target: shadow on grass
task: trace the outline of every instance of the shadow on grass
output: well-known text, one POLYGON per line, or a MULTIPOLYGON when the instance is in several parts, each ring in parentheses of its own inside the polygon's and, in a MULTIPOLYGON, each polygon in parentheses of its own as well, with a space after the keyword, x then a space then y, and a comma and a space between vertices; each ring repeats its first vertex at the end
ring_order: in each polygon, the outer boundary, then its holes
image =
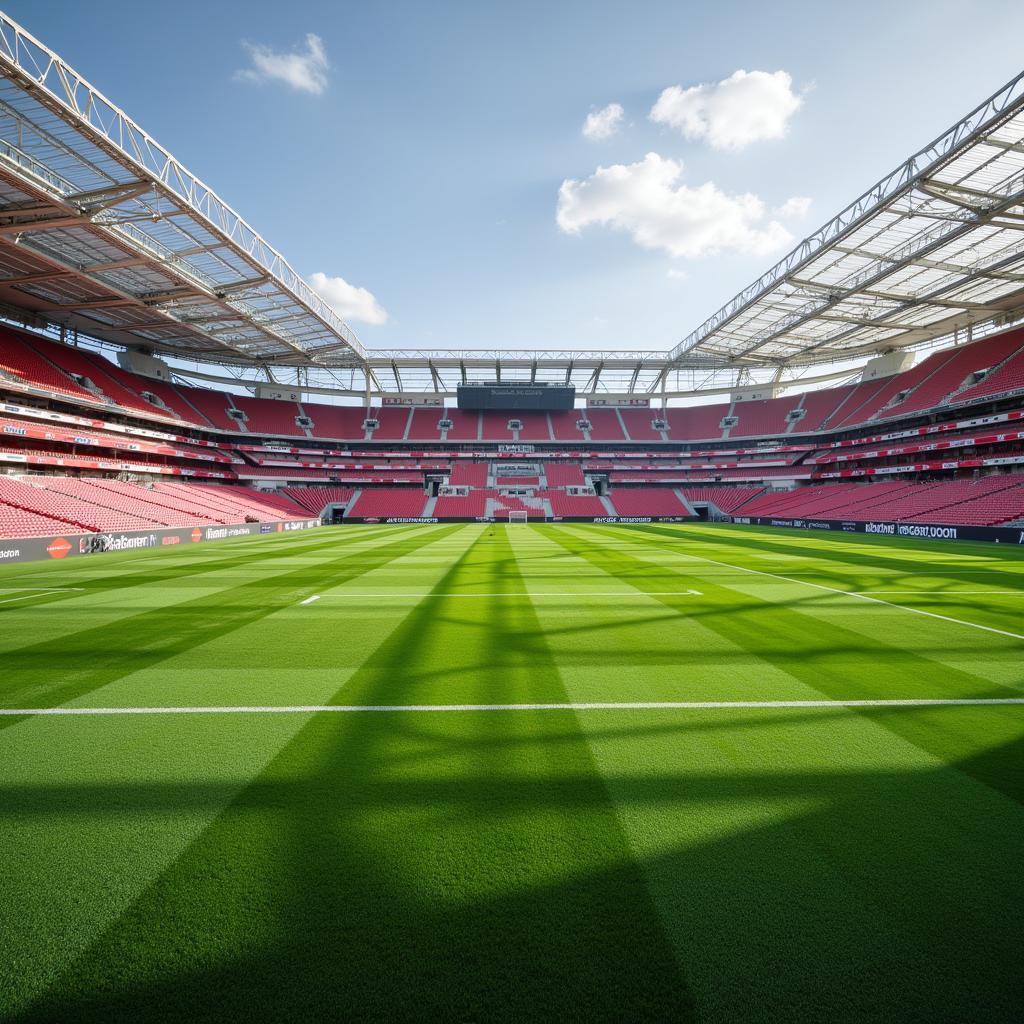
MULTIPOLYGON (((369 1019, 617 1019, 692 1018, 692 1004, 661 922, 582 735, 552 751, 541 742, 523 748, 508 743, 525 724, 497 716, 474 717, 456 726, 489 741, 412 777, 391 759, 411 741, 383 720, 327 715, 313 719, 165 876, 154 885, 24 1020, 69 1016, 79 1020, 236 1020, 240 1007, 251 1007, 260 1020, 369 1019), (529 793, 537 787, 548 794, 544 808, 529 793)), ((407 684, 402 669, 437 655, 436 602, 416 607, 345 689, 350 699, 395 700, 407 684)), ((464 643, 508 645, 528 607, 495 600, 480 609, 486 627, 464 643)), ((553 665, 525 655, 500 681, 523 699, 551 692, 553 665)), ((488 575, 468 551, 435 589, 442 593, 463 578, 488 575)), ((119 800, 151 802, 160 795, 128 786, 119 800)), ((494 674, 474 679, 479 699, 490 698, 494 674)), ((17 808, 37 800, 8 793, 17 808)), ((492 577, 486 585, 504 589, 512 584, 492 577)), ((93 800, 78 792, 74 805, 87 806, 93 800)))
MULTIPOLYGON (((157 607, 97 627, 66 633, 57 644, 51 640, 6 651, 3 655, 4 671, 0 702, 6 708, 57 706, 99 688, 123 676, 148 668, 293 605, 319 588, 338 585, 382 567, 456 532, 462 526, 453 526, 424 536, 403 538, 392 544, 354 554, 344 549, 338 557, 263 579, 250 573, 246 583, 174 605, 157 607)), ((11 715, 0 720, 0 729, 12 727, 23 718, 11 715)))
MULTIPOLYGON (((769 767, 730 764, 727 771, 636 762, 598 769, 591 752, 598 743, 644 739, 650 727, 582 731, 572 712, 425 716, 316 715, 182 856, 16 1021, 615 1020, 1013 1019, 1024 901, 1014 873, 1024 842, 1013 827, 1019 812, 948 765, 909 773, 882 766, 792 771, 766 748, 769 767)), ((440 702, 457 686, 460 700, 548 701, 561 683, 529 601, 481 600, 474 619, 456 599, 418 603, 336 699, 354 703, 403 703, 411 693, 440 702)), ((50 816, 73 827, 74 817, 211 807, 223 791, 197 784, 1 791, 0 813, 50 816)), ((471 548, 435 588, 437 594, 474 586, 495 594, 522 592, 506 555, 498 573, 471 548)), ((681 720, 663 728, 685 750, 730 762, 728 731, 736 723, 722 717, 710 726, 681 720)), ((1024 759, 1020 738, 958 767, 999 783, 1024 759)), ((830 719, 786 712, 785 724, 830 719)), ((895 722, 897 715, 871 712, 880 723, 895 722)))
MULTIPOLYGON (((898 549, 887 543, 888 537, 872 538, 862 542, 865 546, 863 551, 850 550, 849 546, 840 550, 835 546, 850 543, 850 535, 817 533, 810 537, 808 530, 790 537, 789 544, 784 536, 776 538, 761 532, 724 532, 712 538, 708 536, 708 528, 702 528, 700 535, 687 535, 686 531, 652 524, 629 525, 623 529, 624 536, 638 538, 642 536, 670 537, 683 546, 712 542, 751 552, 762 552, 785 555, 789 558, 804 558, 810 563, 827 563, 833 566, 851 566, 858 570, 898 572, 909 578, 915 577, 921 569, 921 560, 913 558, 914 554, 929 556, 930 561, 947 554, 964 557, 965 551, 959 543, 955 552, 940 548, 938 543, 900 539, 898 549), (795 547, 792 542, 799 538, 816 542, 795 547), (894 557, 893 550, 899 550, 905 557, 894 557)), ((1000 549, 1001 558, 1005 556, 1007 571, 1001 574, 1007 584, 1021 588, 1021 575, 1011 567, 1021 567, 1022 559, 1014 548, 1000 549)), ((953 576, 971 567, 958 562, 950 568, 953 576)), ((976 552, 993 559, 995 549, 985 544, 985 550, 976 552)), ((836 570, 822 566, 823 575, 832 575, 836 570)), ((891 583, 893 577, 887 573, 882 579, 891 583)))
MULTIPOLYGON (((912 773, 890 771, 612 774, 606 781, 622 814, 697 823, 694 832, 670 831, 664 849, 642 856, 642 871, 623 842, 605 784, 594 774, 567 713, 540 721, 529 716, 479 716, 436 731, 434 760, 416 774, 397 769, 385 755, 406 741, 389 716, 318 717, 289 749, 128 912, 21 1021, 416 1020, 684 1020, 696 1017, 679 963, 697 977, 703 1019, 796 1019, 1012 1020, 1018 994, 1015 970, 1024 905, 1007 852, 1019 854, 1001 821, 987 837, 982 812, 950 829, 942 804, 962 813, 965 795, 955 767, 912 773), (460 746, 458 731, 490 737, 485 749, 460 746), (721 814, 724 829, 701 832, 721 814)), ((217 802, 218 792, 196 785, 7 792, 9 813, 50 814, 152 813, 217 802)), ((1024 761, 1019 743, 984 754, 991 769, 1004 774, 1024 761)), ((685 743, 688 724, 675 729, 685 743)))

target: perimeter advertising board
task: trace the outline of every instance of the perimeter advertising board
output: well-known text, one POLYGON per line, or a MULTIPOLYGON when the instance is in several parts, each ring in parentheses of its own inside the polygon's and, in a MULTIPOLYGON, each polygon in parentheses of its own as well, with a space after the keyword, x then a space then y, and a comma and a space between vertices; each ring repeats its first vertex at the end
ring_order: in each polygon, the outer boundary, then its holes
MULTIPOLYGON (((353 516, 343 519, 344 524, 426 524, 449 523, 507 523, 507 517, 447 517, 442 520, 435 517, 357 517, 353 516)), ((533 523, 548 522, 572 522, 614 524, 673 523, 694 522, 693 517, 627 517, 609 516, 605 517, 571 516, 538 517, 531 516, 529 522, 533 523)))
POLYGON ((963 525, 911 523, 765 517, 757 516, 733 516, 730 521, 735 524, 856 533, 917 539, 956 541, 983 541, 1024 545, 1024 531, 1020 528, 971 526, 963 525))
POLYGON ((160 549, 190 544, 216 541, 237 537, 304 530, 320 526, 320 519, 275 521, 269 523, 213 524, 188 528, 163 528, 146 531, 121 531, 10 539, 0 539, 0 564, 48 559, 61 559, 117 551, 132 551, 160 549))

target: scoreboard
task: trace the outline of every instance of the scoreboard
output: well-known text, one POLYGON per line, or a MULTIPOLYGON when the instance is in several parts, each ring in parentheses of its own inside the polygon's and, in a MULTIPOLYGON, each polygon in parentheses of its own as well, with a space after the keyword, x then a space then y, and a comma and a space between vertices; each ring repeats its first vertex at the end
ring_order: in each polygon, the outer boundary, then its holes
POLYGON ((462 410, 544 411, 570 410, 574 408, 576 390, 574 386, 554 383, 504 382, 459 384, 457 394, 458 408, 462 410))

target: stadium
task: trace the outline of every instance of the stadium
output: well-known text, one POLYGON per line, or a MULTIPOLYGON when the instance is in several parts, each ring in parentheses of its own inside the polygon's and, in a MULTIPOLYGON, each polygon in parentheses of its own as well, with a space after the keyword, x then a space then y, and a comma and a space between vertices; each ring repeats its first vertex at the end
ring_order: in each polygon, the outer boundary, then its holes
MULTIPOLYGON (((905 126, 906 157, 671 347, 385 348, 364 343, 339 310, 260 233, 261 209, 239 212, 184 164, 91 80, 91 51, 62 52, 0 12, 0 928, 0 1019, 7 1021, 348 1020, 1019 1021, 1024 811, 1024 74, 949 111, 949 128, 928 144, 905 126)), ((563 183, 559 218, 567 218, 601 172, 563 183)))

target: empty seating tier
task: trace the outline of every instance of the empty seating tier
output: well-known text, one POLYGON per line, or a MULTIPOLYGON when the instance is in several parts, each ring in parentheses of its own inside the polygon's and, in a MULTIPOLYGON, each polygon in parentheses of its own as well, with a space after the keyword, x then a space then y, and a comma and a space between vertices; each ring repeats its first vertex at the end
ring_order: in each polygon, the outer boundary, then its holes
POLYGON ((577 425, 579 421, 587 419, 583 410, 574 410, 572 411, 558 411, 548 414, 555 440, 560 441, 566 441, 578 444, 584 440, 584 435, 577 425))
POLYGON ((384 406, 371 409, 369 418, 377 420, 378 424, 372 434, 373 440, 400 441, 404 439, 406 430, 409 424, 411 409, 407 407, 384 406))
POLYGON ((841 387, 824 389, 805 393, 803 404, 799 407, 803 413, 792 428, 792 433, 809 433, 821 428, 829 417, 850 394, 856 385, 846 385, 841 387))
POLYGON ((513 433, 508 425, 511 420, 519 418, 517 414, 506 412, 484 411, 479 414, 482 426, 481 439, 489 441, 513 441, 513 433))
POLYGON ((667 411, 667 419, 669 426, 669 438, 674 441, 717 439, 722 437, 722 422, 729 412, 729 406, 724 404, 715 404, 680 408, 672 408, 667 411))
POLYGON ((936 354, 947 358, 938 360, 938 367, 901 401, 884 409, 880 415, 887 419, 911 412, 933 408, 963 384, 970 375, 1001 363, 1019 350, 1024 343, 1024 331, 1019 330, 993 336, 963 347, 936 354))
POLYGON ((213 427, 219 430, 237 432, 240 428, 239 422, 228 415, 229 400, 227 395, 221 392, 204 389, 187 387, 182 385, 174 385, 184 400, 206 418, 213 427))
POLYGON ((452 466, 449 478, 449 483, 454 486, 467 486, 479 488, 487 487, 488 467, 486 463, 473 463, 465 461, 456 461, 452 466))
POLYGON ((658 441, 663 440, 662 431, 655 429, 652 425, 653 420, 662 418, 662 413, 658 410, 649 408, 641 409, 634 409, 622 408, 617 411, 626 428, 630 439, 637 442, 658 441))
POLYGON ((616 409, 591 409, 585 410, 587 420, 591 422, 590 435, 591 441, 610 442, 621 442, 626 439, 616 409))
MULTIPOLYGON (((480 413, 449 408, 444 411, 444 418, 452 422, 452 426, 448 429, 447 436, 448 440, 461 441, 475 441, 479 438, 480 424, 480 413)), ((508 434, 505 439, 510 439, 512 435, 508 434)))
POLYGON ((240 396, 233 396, 233 402, 235 407, 245 414, 245 428, 246 432, 278 436, 305 436, 305 430, 295 422, 301 414, 299 407, 295 402, 240 396))
POLYGON ((892 482, 861 484, 839 484, 803 487, 787 492, 762 495, 743 506, 742 515, 775 516, 858 520, 907 521, 990 526, 1024 517, 1024 474, 1006 474, 971 480, 941 482, 892 482))
POLYGON ((441 430, 438 424, 446 417, 443 409, 427 407, 414 409, 408 432, 408 441, 431 441, 435 442, 441 440, 441 430))
POLYGON ((90 402, 97 402, 101 399, 77 383, 51 363, 41 356, 12 332, 0 328, 0 370, 8 374, 16 381, 62 395, 90 402))
POLYGON ((623 517, 670 516, 691 516, 690 511, 671 488, 616 488, 611 495, 611 502, 618 516, 623 517))
POLYGON ((344 504, 350 501, 354 491, 348 488, 313 486, 304 487, 285 487, 282 492, 302 509, 314 515, 320 515, 324 508, 332 504, 344 504))
POLYGON ((518 434, 519 441, 550 441, 551 437, 548 419, 546 412, 526 411, 513 414, 511 418, 519 419, 521 425, 518 434))
POLYGON ((577 463, 548 463, 543 464, 548 487, 585 486, 585 480, 581 466, 577 463))
POLYGON ((799 403, 800 395, 795 395, 790 397, 740 402, 736 402, 731 415, 737 418, 737 423, 730 429, 729 438, 784 434, 788 425, 786 417, 799 403))
POLYGON ((397 517, 404 518, 417 518, 423 515, 426 499, 423 491, 418 488, 369 488, 361 491, 353 503, 348 506, 346 515, 362 518, 372 517, 377 518, 397 517))
POLYGON ((548 490, 538 492, 538 497, 549 500, 553 514, 557 517, 602 517, 609 514, 608 510, 599 497, 592 495, 572 495, 560 490, 548 490))
POLYGON ((472 490, 466 495, 444 495, 437 498, 433 515, 440 519, 451 518, 472 518, 483 517, 486 513, 487 492, 480 490, 472 490))
POLYGON ((707 502, 715 506, 723 513, 730 514, 761 493, 762 487, 731 487, 727 486, 719 487, 685 487, 682 491, 683 495, 691 504, 707 502))

